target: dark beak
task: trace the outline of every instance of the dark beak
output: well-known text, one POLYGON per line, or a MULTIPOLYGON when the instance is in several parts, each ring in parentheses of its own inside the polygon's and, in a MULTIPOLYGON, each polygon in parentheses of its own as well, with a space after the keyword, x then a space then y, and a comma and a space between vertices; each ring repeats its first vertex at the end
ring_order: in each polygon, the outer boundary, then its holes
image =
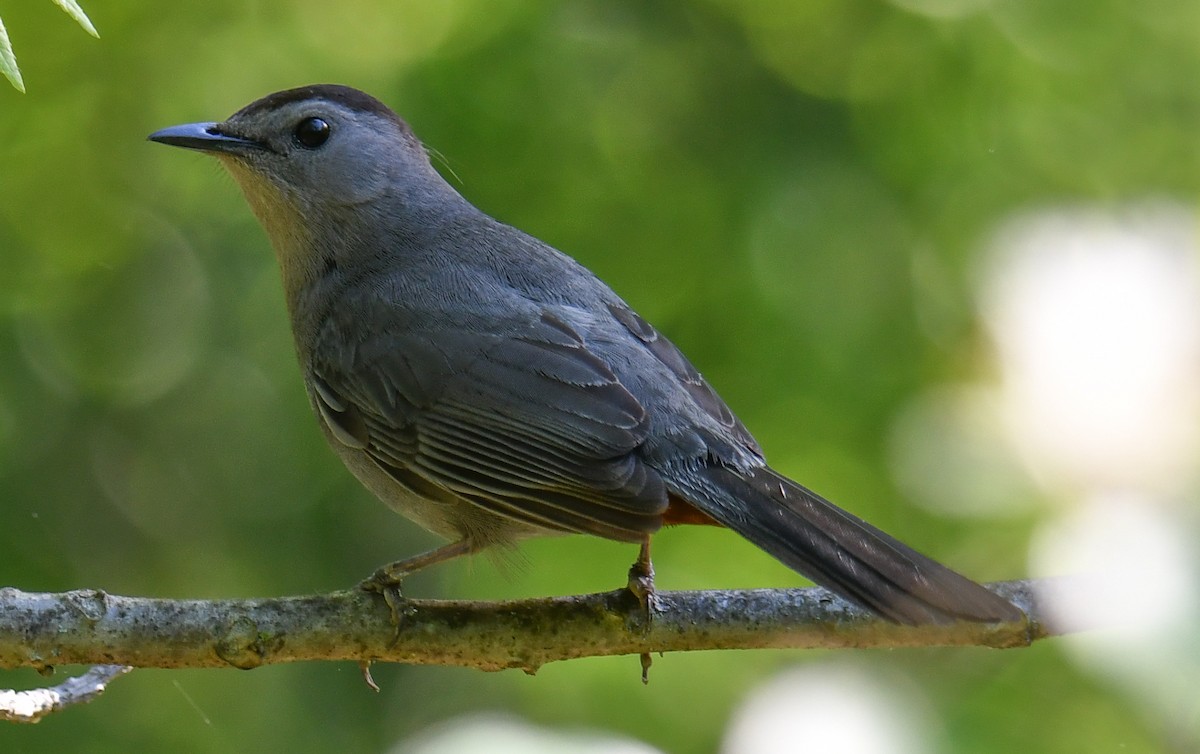
POLYGON ((259 142, 222 132, 220 123, 194 123, 169 127, 150 134, 147 138, 152 141, 174 146, 208 152, 239 154, 266 149, 265 145, 259 142))

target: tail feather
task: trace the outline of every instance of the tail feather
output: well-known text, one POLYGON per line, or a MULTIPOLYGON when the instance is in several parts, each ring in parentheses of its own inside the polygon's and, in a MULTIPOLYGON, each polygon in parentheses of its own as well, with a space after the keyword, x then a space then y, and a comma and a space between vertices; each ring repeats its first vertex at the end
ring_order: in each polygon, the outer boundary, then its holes
POLYGON ((895 622, 909 624, 949 623, 958 620, 977 622, 1008 622, 1022 620, 1023 614, 1012 604, 974 582, 940 564, 767 467, 744 472, 721 467, 708 467, 677 476, 670 484, 681 497, 814 582, 895 622))

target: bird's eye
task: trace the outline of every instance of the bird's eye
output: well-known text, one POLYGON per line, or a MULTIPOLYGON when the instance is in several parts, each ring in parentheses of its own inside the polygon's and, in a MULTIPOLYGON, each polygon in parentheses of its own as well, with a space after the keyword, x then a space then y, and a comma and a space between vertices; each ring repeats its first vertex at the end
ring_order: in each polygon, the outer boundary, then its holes
POLYGON ((294 138, 299 145, 307 149, 317 149, 326 142, 330 135, 331 129, 328 123, 322 119, 314 117, 303 119, 296 127, 294 133, 294 138))

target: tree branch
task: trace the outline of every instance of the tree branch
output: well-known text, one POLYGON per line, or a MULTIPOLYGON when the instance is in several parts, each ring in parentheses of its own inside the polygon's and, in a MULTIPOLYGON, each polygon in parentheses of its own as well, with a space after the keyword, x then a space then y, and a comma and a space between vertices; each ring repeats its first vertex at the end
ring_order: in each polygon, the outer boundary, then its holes
POLYGON ((109 682, 133 669, 129 666, 109 665, 99 665, 91 668, 80 676, 69 678, 57 686, 23 691, 0 690, 0 721, 31 723, 39 722, 43 717, 71 706, 89 702, 104 692, 109 682))
POLYGON ((1027 623, 995 625, 960 623, 943 626, 906 627, 886 622, 818 588, 777 590, 666 592, 654 596, 650 620, 628 590, 586 595, 501 602, 400 600, 400 626, 394 626, 383 598, 357 589, 320 595, 266 599, 201 601, 123 597, 85 589, 55 595, 0 588, 0 668, 33 667, 44 671, 58 664, 112 664, 164 668, 234 667, 246 669, 274 663, 319 660, 378 661, 465 666, 484 670, 519 668, 531 673, 547 662, 584 657, 711 649, 960 646, 1018 647, 1063 631, 1051 624, 1040 596, 1049 587, 1063 588, 1065 580, 999 582, 990 586, 1029 615, 1027 623))

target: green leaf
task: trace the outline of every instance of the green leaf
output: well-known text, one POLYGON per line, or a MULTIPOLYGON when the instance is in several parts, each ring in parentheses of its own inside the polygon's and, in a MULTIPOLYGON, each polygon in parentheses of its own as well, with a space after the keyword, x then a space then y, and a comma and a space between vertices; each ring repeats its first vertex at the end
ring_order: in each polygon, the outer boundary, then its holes
POLYGON ((94 37, 99 38, 98 33, 89 19, 77 2, 74 0, 52 0, 69 15, 86 31, 94 37))
POLYGON ((25 89, 6 29, 0 20, 0 71, 12 84, 19 92, 24 93, 25 89))

